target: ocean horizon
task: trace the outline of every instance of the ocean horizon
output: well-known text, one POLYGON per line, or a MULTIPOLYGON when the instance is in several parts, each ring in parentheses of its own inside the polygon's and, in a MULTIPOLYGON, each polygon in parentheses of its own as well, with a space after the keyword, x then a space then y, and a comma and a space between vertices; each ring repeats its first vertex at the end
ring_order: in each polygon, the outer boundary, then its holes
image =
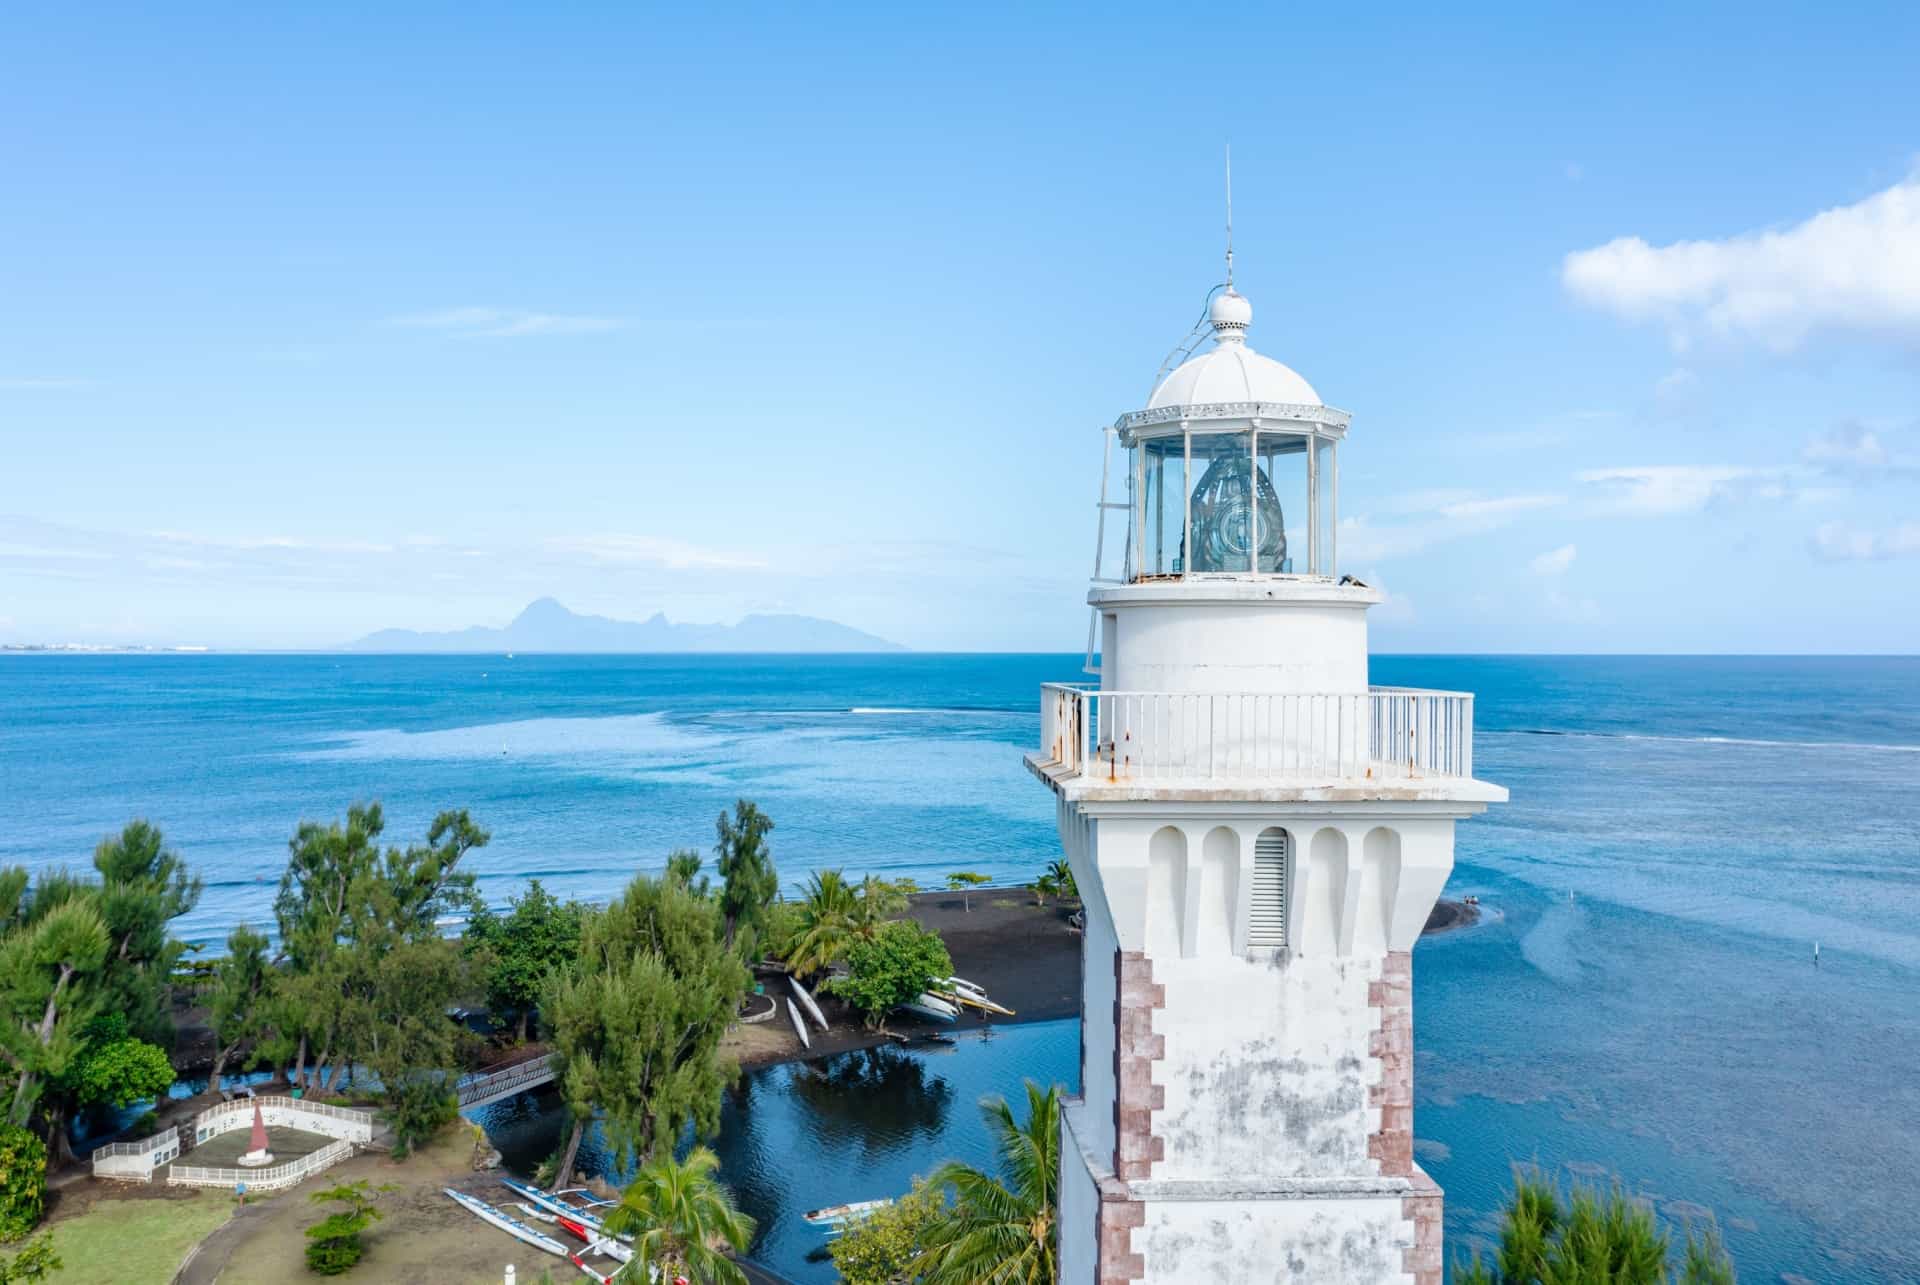
MULTIPOLYGON (((1513 802, 1460 825, 1450 896, 1479 896, 1482 923, 1425 940, 1415 953, 1416 1126, 1419 1160, 1447 1190, 1448 1255, 1486 1243, 1514 1163, 1538 1162, 1567 1181, 1621 1182, 1677 1221, 1715 1217, 1745 1280, 1920 1278, 1920 1224, 1897 1178, 1919 1161, 1920 1004, 1920 659, 1908 657, 1373 655, 1373 682, 1476 692, 1476 774, 1510 788, 1513 802)), ((537 877, 559 894, 600 901, 680 847, 712 851, 714 816, 743 796, 769 811, 783 888, 828 865, 937 883, 955 869, 1022 883, 1058 854, 1052 797, 1020 763, 1038 738, 1038 684, 1084 680, 1079 654, 903 653, 843 655, 143 653, 20 653, 0 673, 0 864, 86 869, 95 843, 136 815, 154 821, 208 884, 200 905, 175 927, 190 940, 216 944, 241 919, 265 926, 293 828, 379 798, 391 844, 420 840, 436 811, 464 806, 494 838, 470 860, 495 905, 537 877)), ((933 1132, 913 1144, 937 1156, 945 1135, 933 1132)))

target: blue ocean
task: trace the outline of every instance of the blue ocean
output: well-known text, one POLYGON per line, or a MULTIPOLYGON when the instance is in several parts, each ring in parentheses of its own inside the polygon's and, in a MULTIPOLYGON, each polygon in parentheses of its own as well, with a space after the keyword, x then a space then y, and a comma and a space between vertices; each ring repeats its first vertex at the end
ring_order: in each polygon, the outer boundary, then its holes
MULTIPOLYGON (((1418 1158, 1446 1189, 1450 1253, 1485 1243, 1514 1163, 1537 1163, 1569 1180, 1622 1184, 1678 1220, 1715 1217, 1746 1281, 1920 1280, 1920 1221, 1908 1176, 1920 1170, 1920 659, 1379 657, 1372 681, 1477 692, 1477 774, 1510 787, 1513 801, 1461 826, 1450 896, 1479 895, 1481 924, 1425 940, 1415 953, 1418 1158)), ((1020 765, 1038 735, 1037 684, 1080 677, 1078 656, 684 657, 0 656, 0 864, 85 866, 98 839, 134 815, 153 819, 208 881, 185 935, 212 943, 240 918, 265 924, 288 837, 300 819, 336 817, 354 800, 382 800, 392 842, 420 838, 436 810, 465 806, 494 836, 474 861, 496 903, 536 875, 561 893, 601 899, 678 847, 712 848, 714 817, 743 796, 774 816, 773 848, 787 884, 822 866, 935 878, 960 868, 1021 882, 1057 853, 1051 797, 1020 765)), ((1025 1075, 1072 1080, 1077 1040, 1057 1023, 912 1061, 756 1072, 730 1103, 719 1149, 767 1225, 755 1256, 796 1279, 827 1279, 788 1206, 881 1194, 948 1155, 986 1159, 973 1098, 1025 1075), (890 1104, 885 1120, 847 1105, 878 1098, 890 1104)))

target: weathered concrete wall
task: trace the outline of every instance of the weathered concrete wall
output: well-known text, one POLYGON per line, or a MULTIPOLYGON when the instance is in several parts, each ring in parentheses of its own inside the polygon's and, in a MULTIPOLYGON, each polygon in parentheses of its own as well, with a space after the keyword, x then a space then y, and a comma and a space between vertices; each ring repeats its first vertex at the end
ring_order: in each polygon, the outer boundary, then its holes
POLYGON ((1143 1249, 1147 1281, 1208 1282, 1212 1285, 1271 1285, 1275 1282, 1352 1285, 1414 1281, 1404 1261, 1413 1239, 1412 1224, 1404 1217, 1399 1196, 1238 1201, 1160 1201, 1147 1204, 1145 1225, 1134 1237, 1143 1249))
POLYGON ((1088 905, 1083 979, 1083 1101, 1065 1115, 1073 1149, 1063 1157, 1062 1280, 1078 1285, 1204 1281, 1328 1281, 1439 1285, 1441 1193, 1412 1162, 1411 947, 1451 868, 1454 814, 1386 801, 1253 804, 1171 798, 1060 805, 1061 836, 1088 905), (1248 938, 1256 843, 1277 829, 1288 836, 1286 947, 1251 947, 1248 938))
POLYGON ((1164 1162, 1153 1166, 1154 1180, 1234 1181, 1250 1186, 1289 1179, 1344 1177, 1378 1172, 1368 1153, 1368 1139, 1378 1128, 1380 1112, 1370 1093, 1381 1077, 1381 1064, 1371 1048, 1379 1028, 1379 1012, 1368 1005, 1369 987, 1381 977, 1380 957, 1292 958, 1282 955, 1260 960, 1223 956, 1155 961, 1155 979, 1166 988, 1166 1006, 1157 1015, 1156 1030, 1165 1037, 1165 1058, 1154 1067, 1154 1083, 1164 1089, 1164 1109, 1155 1116, 1155 1134, 1164 1141, 1164 1162))

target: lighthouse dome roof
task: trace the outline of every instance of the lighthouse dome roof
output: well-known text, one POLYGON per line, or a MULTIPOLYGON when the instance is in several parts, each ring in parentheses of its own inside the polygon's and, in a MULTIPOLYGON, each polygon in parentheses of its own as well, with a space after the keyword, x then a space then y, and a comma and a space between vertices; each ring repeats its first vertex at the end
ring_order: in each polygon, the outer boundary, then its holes
POLYGON ((1177 367, 1162 380, 1149 399, 1147 410, 1221 403, 1271 403, 1316 406, 1325 404, 1310 383, 1293 369, 1250 348, 1244 335, 1252 320, 1251 304, 1230 288, 1211 299, 1207 318, 1214 331, 1214 346, 1177 367))

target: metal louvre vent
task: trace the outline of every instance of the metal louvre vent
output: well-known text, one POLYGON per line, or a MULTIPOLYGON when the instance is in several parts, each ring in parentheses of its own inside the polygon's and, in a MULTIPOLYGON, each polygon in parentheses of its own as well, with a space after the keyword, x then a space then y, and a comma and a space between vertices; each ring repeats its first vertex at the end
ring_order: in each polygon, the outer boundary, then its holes
POLYGON ((1286 947, 1287 889, 1286 877, 1289 837, 1284 831, 1267 830, 1256 839, 1248 943, 1250 947, 1286 947))

